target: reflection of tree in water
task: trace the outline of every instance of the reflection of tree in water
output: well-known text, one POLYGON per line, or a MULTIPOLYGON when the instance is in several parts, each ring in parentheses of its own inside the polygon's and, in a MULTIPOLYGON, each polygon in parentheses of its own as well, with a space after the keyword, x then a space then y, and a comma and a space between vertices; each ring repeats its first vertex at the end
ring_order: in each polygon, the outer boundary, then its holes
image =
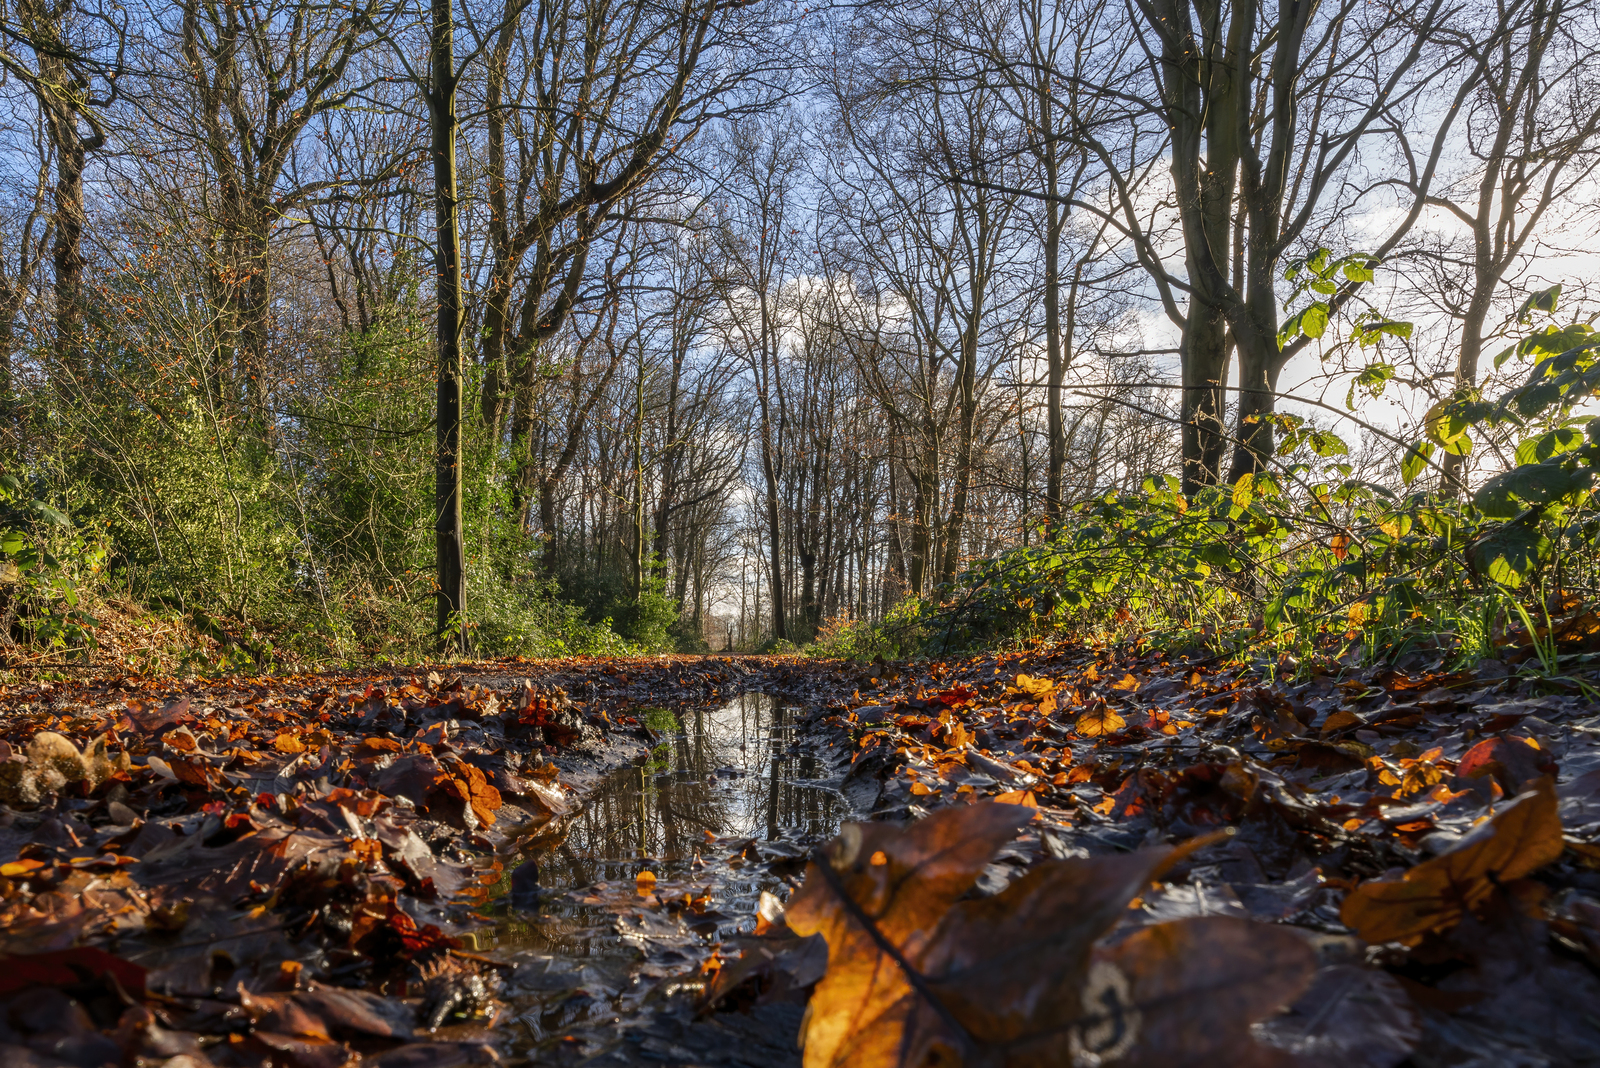
MULTIPOLYGON (((824 769, 815 757, 786 757, 793 735, 793 711, 764 694, 750 693, 720 708, 685 710, 679 714, 681 729, 653 752, 645 765, 620 769, 590 795, 583 809, 566 824, 564 836, 534 853, 545 889, 562 889, 603 881, 632 880, 645 858, 667 873, 686 863, 705 844, 705 834, 775 838, 788 829, 825 837, 836 829, 836 800, 832 793, 792 781, 820 778, 824 769)), ((539 943, 558 953, 589 954, 594 918, 581 910, 552 900, 537 922, 512 920, 502 927, 502 938, 524 944, 539 943)))
POLYGON ((598 858, 647 857, 661 861, 691 857, 704 841, 704 833, 774 837, 786 827, 822 834, 832 830, 833 798, 826 792, 791 782, 822 774, 817 759, 785 757, 792 738, 792 710, 775 702, 769 695, 751 693, 717 709, 696 708, 682 714, 681 731, 668 740, 667 769, 649 767, 623 770, 597 792, 569 827, 567 842, 577 854, 598 858))

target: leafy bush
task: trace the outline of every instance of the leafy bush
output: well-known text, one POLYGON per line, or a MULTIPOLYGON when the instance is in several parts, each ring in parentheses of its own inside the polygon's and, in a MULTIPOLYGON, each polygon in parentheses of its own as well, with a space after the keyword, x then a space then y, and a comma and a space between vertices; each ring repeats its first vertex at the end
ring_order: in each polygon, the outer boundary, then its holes
POLYGON ((105 557, 103 537, 75 527, 69 517, 40 498, 38 489, 10 474, 0 475, 0 644, 82 653, 94 648, 93 619, 80 605, 79 588, 102 568, 105 557))
MULTIPOLYGON (((1600 518, 1592 494, 1600 464, 1600 417, 1578 413, 1579 406, 1600 393, 1600 334, 1580 325, 1537 333, 1501 356, 1533 361, 1523 385, 1492 401, 1467 393, 1437 405, 1424 419, 1424 436, 1406 450, 1399 474, 1405 488, 1417 482, 1439 453, 1470 451, 1474 434, 1515 435, 1515 462, 1464 499, 1449 486, 1411 493, 1355 477, 1343 441, 1287 415, 1273 416, 1285 433, 1272 469, 1185 497, 1171 476, 1147 479, 1141 494, 1107 495, 1075 506, 1044 542, 980 562, 936 598, 924 623, 929 649, 947 649, 1066 629, 1114 634, 1138 631, 1154 642, 1235 652, 1251 647, 1281 652, 1350 651, 1393 657, 1418 644, 1449 646, 1463 660, 1489 655, 1505 632, 1520 621, 1525 638, 1558 632, 1553 617, 1595 593, 1600 575, 1600 518)), ((1557 666, 1553 646, 1541 660, 1550 671, 1557 666)))

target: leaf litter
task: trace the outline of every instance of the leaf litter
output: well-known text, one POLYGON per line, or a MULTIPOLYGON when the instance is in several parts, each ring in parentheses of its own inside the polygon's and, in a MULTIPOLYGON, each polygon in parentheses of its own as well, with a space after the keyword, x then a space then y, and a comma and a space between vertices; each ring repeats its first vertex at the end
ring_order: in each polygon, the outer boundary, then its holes
POLYGON ((30 1065, 439 1065, 480 1063, 914 1065, 1469 1065, 1594 1063, 1600 1047, 1600 710, 1587 683, 1541 682, 1487 669, 1309 667, 1278 681, 1220 661, 1058 645, 942 662, 858 665, 775 658, 689 658, 484 666, 480 682, 437 677, 259 679, 202 687, 137 681, 42 688, 0 695, 7 712, 0 752, 1 1062, 30 1065), (709 708, 751 688, 776 694, 802 717, 788 747, 815 756, 812 787, 835 794, 853 821, 832 831, 705 832, 681 857, 640 857, 603 877, 551 887, 528 850, 568 840, 608 768, 647 766, 663 738, 644 710, 709 708), (547 909, 627 949, 613 961, 582 938, 530 948, 493 933, 547 909))

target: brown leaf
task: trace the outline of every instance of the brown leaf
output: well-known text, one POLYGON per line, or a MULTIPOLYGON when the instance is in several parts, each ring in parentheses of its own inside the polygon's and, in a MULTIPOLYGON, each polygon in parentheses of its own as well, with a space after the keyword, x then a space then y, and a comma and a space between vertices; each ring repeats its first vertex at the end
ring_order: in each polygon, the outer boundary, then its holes
POLYGON ((1364 721, 1356 714, 1347 710, 1339 710, 1329 714, 1320 731, 1325 734, 1351 727, 1357 727, 1362 725, 1364 721))
POLYGON ((1042 862, 998 895, 958 901, 989 855, 1022 825, 1000 817, 1010 806, 981 804, 939 811, 900 835, 879 825, 853 828, 830 847, 828 868, 814 863, 788 912, 789 926, 800 935, 822 934, 828 944, 828 972, 812 997, 804 1035, 806 1068, 981 1063, 1028 1067, 1074 1063, 1087 1054, 1136 1057, 1135 1063, 1216 1063, 1183 1055, 1184 1046, 1208 1049, 1230 1064, 1265 1063, 1272 1053, 1254 1044, 1248 1026, 1295 996, 1314 967, 1313 953, 1288 930, 1215 917, 1160 925, 1095 957, 1094 943, 1118 922, 1131 899, 1159 872, 1208 839, 1181 846, 1090 859, 1042 862), (1226 1027, 1215 1024, 1219 1014, 1231 1016, 1226 1027))
POLYGON ((1212 916, 1178 920, 1145 928, 1097 954, 1082 998, 1086 1021, 1073 1033, 1078 1049, 1127 1068, 1164 1068, 1180 1064, 1241 1066, 1280 1063, 1282 1058, 1254 1041, 1249 1027, 1300 995, 1315 970, 1315 953, 1293 929, 1234 917, 1212 916))
POLYGON ((1400 880, 1375 880, 1362 883, 1346 897, 1340 919, 1370 943, 1397 941, 1413 944, 1428 932, 1447 930, 1485 902, 1500 884, 1518 879, 1557 859, 1563 850, 1562 831, 1553 784, 1547 777, 1506 806, 1489 822, 1478 827, 1451 850, 1409 869, 1400 880))
POLYGON ((1416 1047, 1423 1032, 1413 1003, 1398 980, 1383 971, 1340 963, 1319 970, 1305 992, 1286 1013, 1264 1023, 1258 1033, 1264 1042, 1293 1053, 1305 1068, 1389 1068, 1405 1060, 1416 1047))
POLYGON ((913 994, 907 976, 882 949, 886 945, 921 959, 913 940, 922 943, 955 901, 969 890, 993 854, 1036 814, 1031 810, 1011 805, 980 804, 943 810, 903 831, 882 824, 848 825, 826 851, 827 873, 815 862, 808 866, 806 883, 791 902, 786 914, 790 928, 802 936, 821 933, 828 942, 829 971, 813 995, 805 1035, 806 1067, 840 1064, 895 1064, 906 1018, 913 1007, 913 994))

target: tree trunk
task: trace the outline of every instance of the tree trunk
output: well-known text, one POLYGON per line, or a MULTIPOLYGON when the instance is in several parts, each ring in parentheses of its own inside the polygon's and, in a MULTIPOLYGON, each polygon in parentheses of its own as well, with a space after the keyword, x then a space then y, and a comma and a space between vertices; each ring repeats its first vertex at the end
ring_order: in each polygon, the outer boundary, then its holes
MULTIPOLYGON (((1062 342, 1059 257, 1064 214, 1057 199, 1058 179, 1058 163, 1053 146, 1048 146, 1044 158, 1047 190, 1047 225, 1044 248, 1044 284, 1043 305, 1045 320, 1048 373, 1047 392, 1048 465, 1046 499, 1046 508, 1052 527, 1059 521, 1062 510, 1062 487, 1066 455, 1063 413, 1065 364, 1062 342)), ((1072 325, 1072 302, 1069 297, 1068 328, 1072 325)))
POLYGON ((468 646, 465 619, 465 582, 462 483, 462 407, 463 373, 461 342, 462 285, 459 237, 457 229, 456 100, 457 77, 453 51, 453 12, 451 0, 432 0, 431 74, 428 92, 436 222, 435 252, 438 356, 436 403, 436 633, 444 650, 464 653, 468 646))
MULTIPOLYGON (((82 238, 86 220, 83 181, 87 152, 101 147, 105 138, 97 132, 86 139, 79 130, 80 111, 62 91, 73 81, 64 59, 43 50, 39 53, 40 73, 52 88, 40 95, 46 127, 55 157, 56 171, 53 210, 54 238, 52 249, 54 273, 55 325, 54 351, 58 374, 65 374, 67 391, 78 395, 86 387, 84 356, 85 307, 83 277, 86 261, 82 251, 82 238)), ((34 18, 42 19, 49 17, 43 12, 35 11, 34 18)), ((59 22, 50 28, 59 33, 59 22)))

